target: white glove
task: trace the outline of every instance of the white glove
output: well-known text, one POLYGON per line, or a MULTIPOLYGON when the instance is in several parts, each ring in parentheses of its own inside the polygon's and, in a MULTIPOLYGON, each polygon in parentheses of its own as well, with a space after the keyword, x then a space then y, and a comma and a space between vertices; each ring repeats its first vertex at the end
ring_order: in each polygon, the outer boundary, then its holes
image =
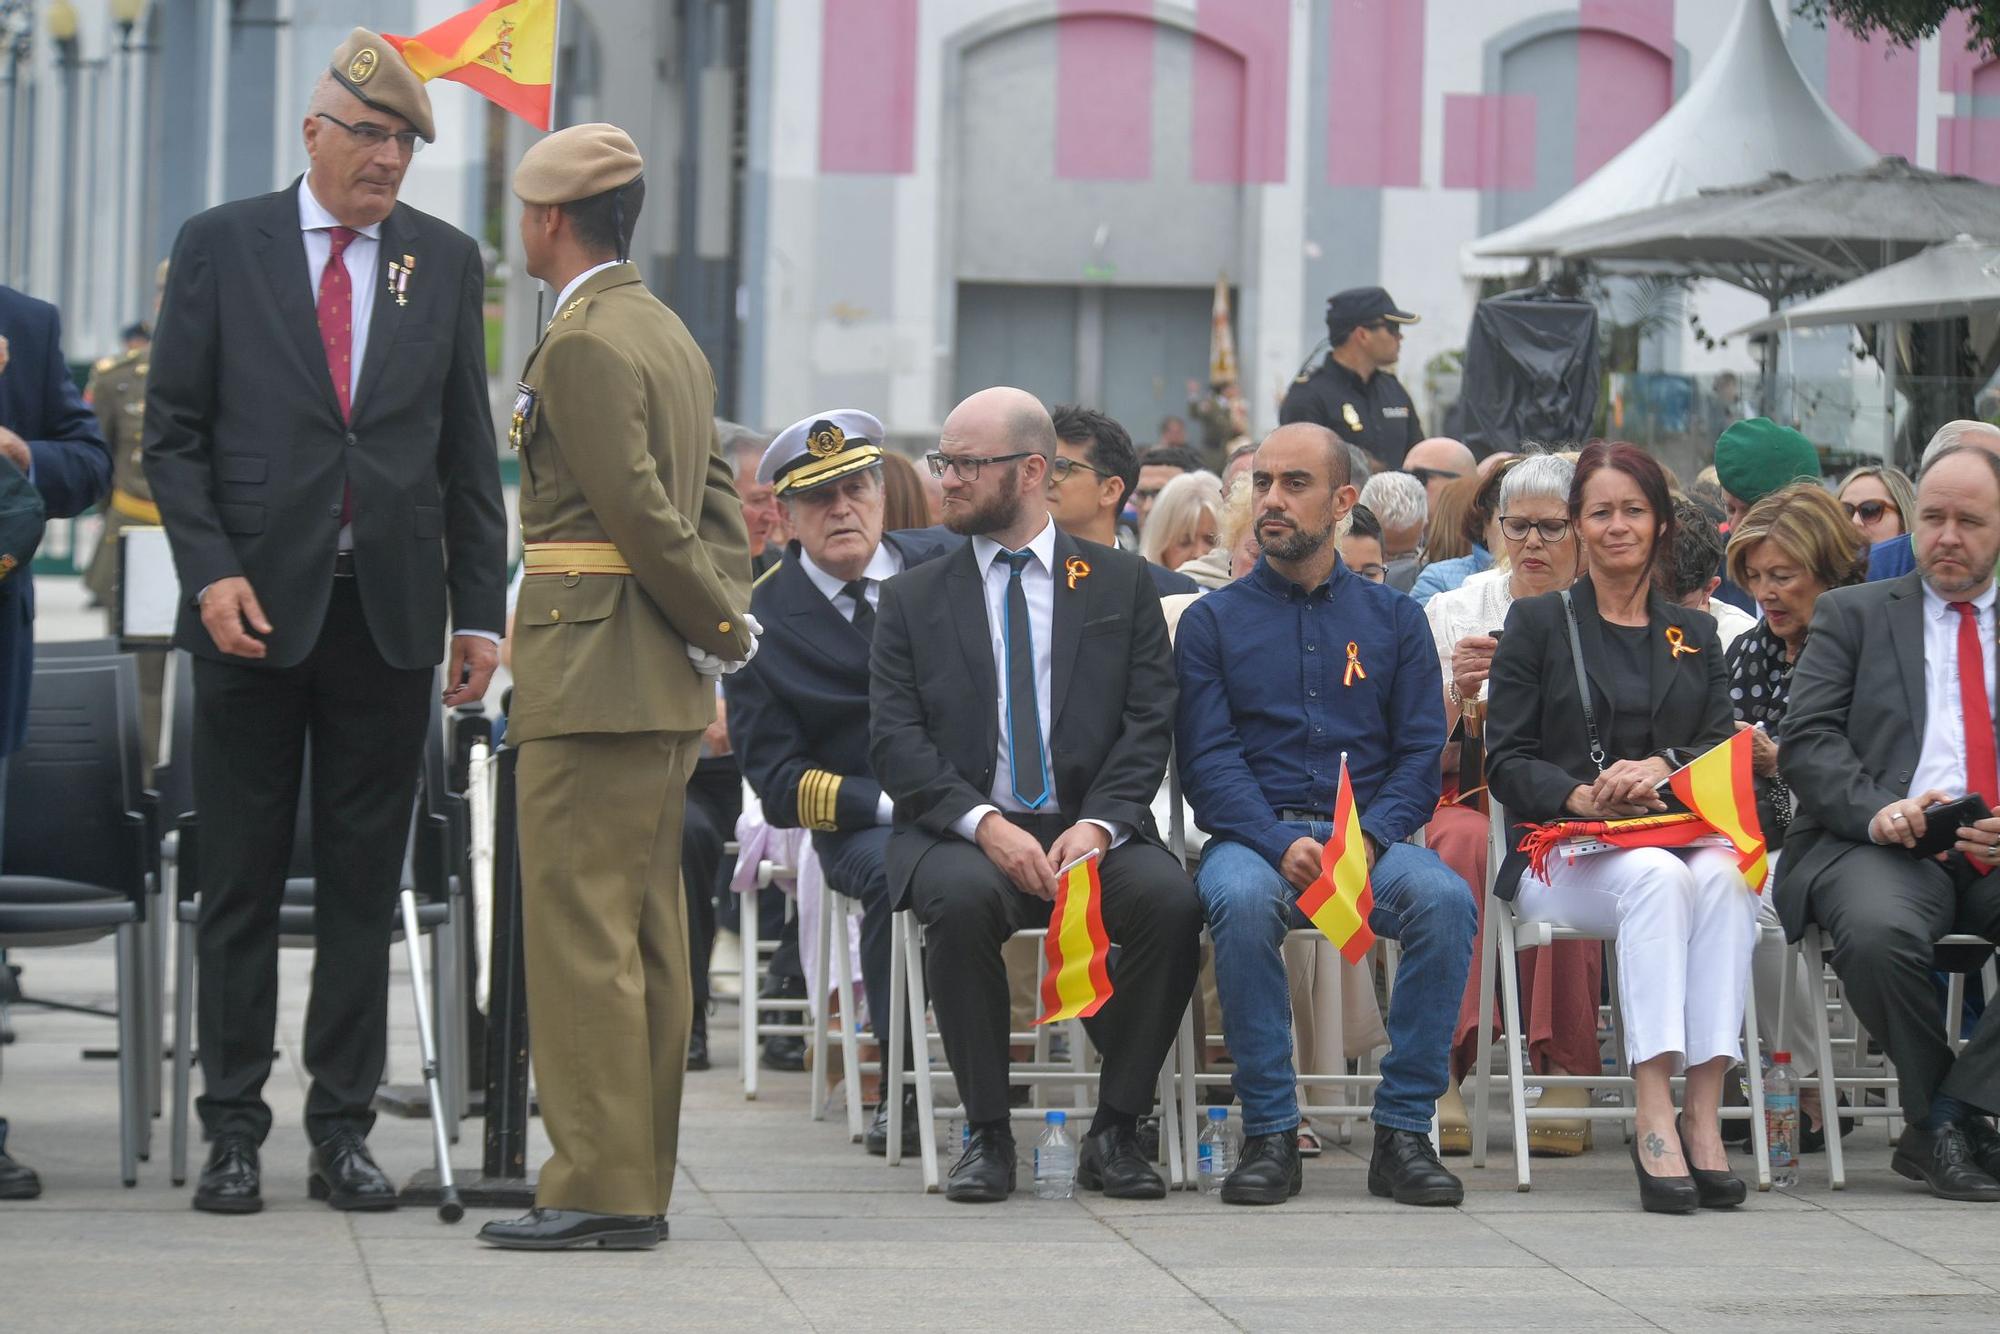
POLYGON ((762 629, 761 625, 754 616, 746 612, 740 618, 750 631, 752 639, 747 655, 742 660, 730 661, 691 644, 685 647, 695 671, 702 676, 713 678, 733 674, 755 657, 758 650, 762 629))

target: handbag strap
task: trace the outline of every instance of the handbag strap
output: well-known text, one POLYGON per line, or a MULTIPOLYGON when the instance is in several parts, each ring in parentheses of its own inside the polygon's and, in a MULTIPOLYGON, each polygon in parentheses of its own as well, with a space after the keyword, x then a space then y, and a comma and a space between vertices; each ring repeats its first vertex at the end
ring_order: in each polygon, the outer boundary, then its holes
POLYGON ((1606 756, 1595 720, 1590 688, 1580 644, 1580 634, 1570 590, 1564 589, 1560 594, 1566 617, 1573 662, 1589 743, 1591 760, 1600 774, 1605 768, 1606 756))

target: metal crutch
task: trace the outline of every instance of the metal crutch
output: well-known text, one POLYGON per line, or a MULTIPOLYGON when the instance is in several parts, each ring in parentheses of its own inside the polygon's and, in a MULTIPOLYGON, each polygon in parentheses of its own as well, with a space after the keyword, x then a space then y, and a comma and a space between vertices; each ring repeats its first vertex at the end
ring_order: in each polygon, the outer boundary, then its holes
POLYGON ((412 990, 416 1012, 424 1079, 426 1083, 440 1193, 438 1216, 442 1222, 455 1223, 463 1217, 464 1209, 456 1189, 450 1157, 446 1110, 441 1090, 427 979, 423 959, 415 891, 406 886, 400 893, 400 909, 409 961, 412 990))

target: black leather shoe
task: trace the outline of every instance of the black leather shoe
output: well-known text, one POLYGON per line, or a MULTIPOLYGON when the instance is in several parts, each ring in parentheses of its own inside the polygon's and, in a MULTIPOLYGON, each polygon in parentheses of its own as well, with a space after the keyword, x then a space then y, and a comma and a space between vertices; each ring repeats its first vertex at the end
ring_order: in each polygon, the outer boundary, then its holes
POLYGON ((1976 1113, 1959 1124, 1975 1161, 1986 1174, 2000 1180, 2000 1134, 1984 1116, 1976 1113))
POLYGON ((1108 1198, 1150 1200, 1164 1199, 1166 1192, 1165 1182, 1143 1154, 1135 1130, 1124 1126, 1112 1126, 1096 1134, 1085 1136, 1078 1161, 1077 1184, 1084 1189, 1102 1192, 1108 1198))
POLYGON ((1745 1182, 1730 1172, 1702 1169, 1695 1166, 1681 1117, 1676 1116, 1676 1127, 1688 1173, 1696 1188, 1698 1204, 1701 1208, 1732 1208, 1742 1204, 1747 1197, 1747 1188, 1745 1182))
POLYGON ((974 1128, 970 1134, 966 1150, 949 1172, 945 1195, 953 1202, 988 1203, 1003 1202, 1016 1187, 1016 1146, 1010 1129, 974 1128))
POLYGON ((1279 1132, 1248 1137, 1243 1141, 1241 1161, 1223 1181, 1219 1193, 1224 1203, 1234 1204, 1270 1205, 1282 1203, 1302 1190, 1302 1163, 1298 1152, 1296 1127, 1279 1132))
POLYGON ((685 1069, 689 1071, 705 1071, 711 1068, 705 1015, 698 1010, 694 1017, 691 1027, 685 1069))
POLYGON ((337 1131, 315 1147, 309 1156, 309 1194, 312 1199, 324 1201, 337 1210, 383 1211, 396 1209, 398 1203, 396 1189, 372 1158, 361 1135, 353 1130, 337 1131))
POLYGON ((258 1212, 262 1207, 257 1141, 247 1133, 224 1132, 216 1137, 198 1181, 192 1207, 207 1212, 242 1214, 258 1212))
MULTIPOLYGON (((912 1156, 922 1152, 915 1090, 906 1090, 903 1096, 901 1139, 901 1153, 905 1156, 912 1156)), ((866 1150, 870 1155, 886 1157, 889 1131, 889 1102, 885 1099, 878 1103, 864 1139, 866 1150)))
POLYGON ((1702 1207, 1699 1191, 1692 1177, 1687 1175, 1670 1176, 1650 1174, 1644 1167, 1639 1156, 1639 1145, 1636 1137, 1629 1146, 1635 1172, 1638 1176, 1642 1208, 1647 1212, 1670 1214, 1694 1214, 1702 1207))
POLYGON ((803 1038, 796 1036, 778 1036, 765 1038, 762 1043, 760 1062, 765 1069, 786 1072, 797 1072, 805 1069, 806 1044, 803 1038))
POLYGON ((657 1216, 629 1216, 536 1207, 520 1218, 485 1223, 477 1239, 499 1248, 542 1251, 587 1248, 614 1250, 645 1250, 655 1248, 665 1235, 665 1223, 657 1216))
POLYGON ((1461 1181, 1441 1164, 1427 1134, 1393 1128, 1377 1124, 1375 1128, 1374 1143, 1368 1176, 1369 1193, 1404 1204, 1422 1206, 1454 1206, 1462 1203, 1464 1191, 1461 1181))
POLYGON ((29 1200, 37 1198, 41 1193, 41 1184, 36 1171, 13 1159, 6 1152, 7 1121, 0 1119, 0 1200, 29 1200))
POLYGON ((1954 1123, 1937 1130, 1912 1124, 1899 1136, 1891 1165, 1894 1171, 1907 1178, 1924 1182, 1937 1198, 1973 1202, 2000 1202, 2000 1181, 1981 1168, 1963 1128, 1954 1123))

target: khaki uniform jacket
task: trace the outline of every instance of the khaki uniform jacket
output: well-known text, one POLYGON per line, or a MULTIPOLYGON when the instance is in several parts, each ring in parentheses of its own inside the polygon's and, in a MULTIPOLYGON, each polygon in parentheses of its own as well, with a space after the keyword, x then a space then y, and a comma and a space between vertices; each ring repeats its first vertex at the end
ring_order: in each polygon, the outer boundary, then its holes
POLYGON ((714 383, 708 362, 678 317, 651 294, 629 262, 593 274, 556 315, 523 376, 535 402, 522 429, 520 513, 524 543, 610 542, 632 571, 629 575, 578 573, 531 574, 524 579, 515 617, 510 740, 521 741, 572 734, 701 730, 715 718, 715 688, 689 663, 688 643, 734 661, 748 656, 751 639, 743 618, 749 604, 748 539, 730 466, 719 449, 713 426, 714 383))
POLYGON ((85 391, 113 456, 113 490, 150 505, 151 491, 145 477, 141 450, 149 353, 144 349, 102 359, 95 366, 85 391))

